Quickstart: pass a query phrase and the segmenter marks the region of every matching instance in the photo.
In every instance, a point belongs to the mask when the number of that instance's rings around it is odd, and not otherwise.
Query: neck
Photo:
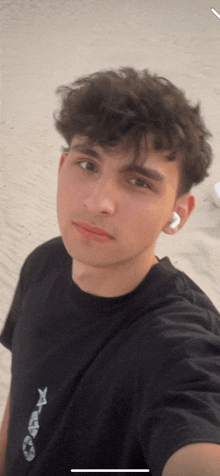
[[[128,293],[134,290],[138,286],[148,273],[153,266],[157,264],[160,261],[153,255],[150,260],[144,260],[142,255],[140,258],[133,266],[130,260],[119,265],[111,267],[107,266],[103,268],[92,267],[80,262],[74,260],[72,267],[72,278],[82,291],[96,296],[105,297],[117,297]]]

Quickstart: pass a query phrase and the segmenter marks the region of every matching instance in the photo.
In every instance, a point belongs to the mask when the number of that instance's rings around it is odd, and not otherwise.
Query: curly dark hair
[[[193,105],[186,98],[184,92],[176,87],[167,79],[151,73],[146,69],[138,71],[131,67],[122,67],[117,70],[104,70],[85,76],[81,77],[68,86],[62,86],[57,89],[56,93],[60,95],[62,100],[61,110],[54,112],[55,126],[58,131],[65,139],[69,147],[74,136],[78,134],[88,137],[89,141],[107,149],[122,144],[126,147],[131,147],[135,149],[135,160],[138,157],[142,138],[151,137],[154,149],[159,151],[164,150],[169,151],[168,160],[175,160],[178,155],[181,159],[181,178],[177,194],[177,198],[190,191],[192,186],[201,182],[208,176],[207,170],[212,162],[212,148],[206,140],[212,136],[206,127],[200,113],[200,103]]]

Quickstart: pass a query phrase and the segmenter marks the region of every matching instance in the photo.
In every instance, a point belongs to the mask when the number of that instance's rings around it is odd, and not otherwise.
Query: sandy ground
[[[220,14],[220,3],[207,0],[165,0],[161,1],[129,0],[2,0],[3,24],[1,33],[2,47],[2,150],[2,167],[1,214],[4,224],[1,243],[2,289],[0,329],[9,309],[21,266],[25,258],[37,245],[59,234],[56,216],[56,194],[57,170],[61,147],[64,143],[53,127],[52,113],[58,104],[54,91],[59,85],[71,82],[79,76],[102,69],[129,65],[140,69],[147,68],[166,77],[185,90],[188,97],[195,101],[200,100],[206,123],[213,135],[212,143],[214,160],[209,179],[193,189],[198,206],[182,231],[174,237],[163,235],[158,240],[157,255],[161,258],[167,254],[174,264],[188,274],[207,294],[220,311],[220,209],[211,202],[214,183],[220,181],[220,145],[219,122],[220,100],[220,20],[209,10],[214,7]],[[0,351],[0,417],[1,421],[10,382],[10,353],[1,346]]]

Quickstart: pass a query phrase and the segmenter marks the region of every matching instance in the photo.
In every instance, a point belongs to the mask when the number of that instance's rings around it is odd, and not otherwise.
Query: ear
[[[195,197],[189,193],[187,193],[181,197],[177,200],[171,216],[168,223],[166,223],[166,224],[162,231],[167,234],[174,234],[181,230],[188,219],[195,207]],[[170,228],[170,226],[169,226],[173,220],[173,212],[176,212],[179,216],[181,220],[179,225],[174,229]]]
[[[67,154],[66,152],[63,152],[60,158],[58,169],[58,174],[66,158]]]

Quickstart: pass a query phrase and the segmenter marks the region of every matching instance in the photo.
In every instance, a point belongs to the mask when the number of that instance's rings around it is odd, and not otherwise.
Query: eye
[[[82,160],[84,161],[77,162],[78,165],[87,172],[89,173],[93,173],[97,172],[97,167],[95,163],[91,161],[87,160]],[[144,188],[148,189],[153,190],[153,186],[144,180],[143,180],[139,178],[134,178],[128,181],[131,183],[131,181],[135,181],[137,182],[136,186],[135,184],[132,184],[139,188]]]
[[[145,181],[140,179],[141,178],[133,178],[135,179],[130,179],[138,182],[138,183],[137,187],[143,188],[147,188],[153,190],[153,188],[150,184]]]
[[[94,163],[90,161],[85,160],[77,163],[81,166],[79,167],[81,167],[85,170],[89,172],[90,172],[94,171],[95,165]],[[81,165],[84,164],[89,164],[89,167],[85,167]]]

